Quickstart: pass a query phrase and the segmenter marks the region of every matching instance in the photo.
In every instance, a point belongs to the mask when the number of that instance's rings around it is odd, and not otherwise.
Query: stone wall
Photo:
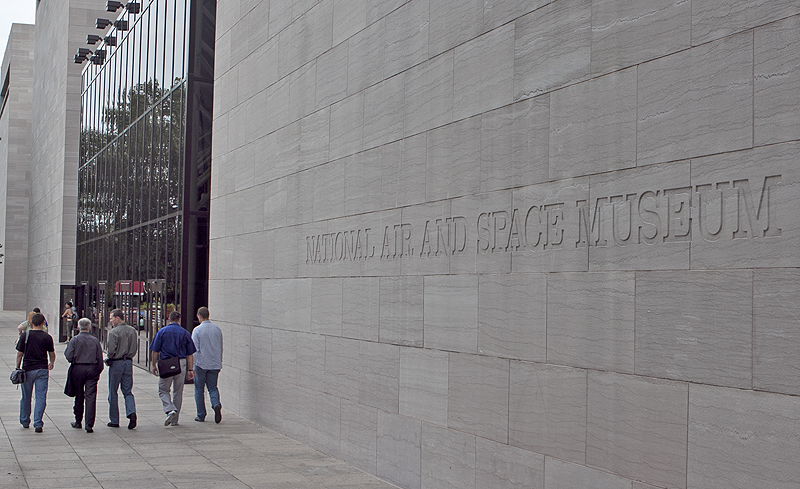
[[[25,310],[27,296],[28,214],[30,188],[29,172],[31,153],[31,113],[33,90],[34,25],[13,24],[0,70],[0,84],[4,83],[7,77],[9,82],[6,103],[0,114],[0,190],[0,251],[3,255],[0,267],[0,310]]]
[[[28,278],[28,309],[39,306],[47,317],[58,318],[61,311],[60,284],[75,285],[75,256],[77,232],[77,179],[80,121],[81,65],[73,63],[73,55],[79,47],[86,47],[86,35],[100,33],[95,27],[96,17],[108,17],[104,3],[93,0],[65,0],[57,2],[37,3],[33,98],[31,178]]]
[[[225,407],[406,488],[787,488],[800,486],[800,469],[793,454],[800,450],[800,200],[800,5],[788,0],[684,1],[558,0],[554,1],[336,0],[283,2],[219,0],[218,9],[212,186],[210,309],[226,338],[221,387]]]

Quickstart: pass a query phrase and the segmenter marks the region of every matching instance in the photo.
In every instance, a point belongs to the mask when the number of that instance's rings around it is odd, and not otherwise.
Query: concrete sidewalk
[[[179,427],[164,427],[164,414],[157,393],[157,377],[134,367],[134,393],[137,405],[138,427],[128,431],[120,394],[121,428],[108,428],[107,376],[104,370],[99,383],[95,432],[91,434],[71,428],[73,400],[62,393],[68,365],[63,354],[65,344],[56,344],[57,363],[50,377],[43,433],[37,434],[32,427],[24,430],[19,422],[19,401],[22,393],[7,378],[15,363],[16,326],[25,317],[23,312],[0,311],[0,362],[6,366],[0,384],[0,454],[0,489],[37,488],[187,488],[344,489],[391,489],[396,487],[286,437],[223,410],[222,424],[193,422],[195,415],[192,386],[186,387]]]

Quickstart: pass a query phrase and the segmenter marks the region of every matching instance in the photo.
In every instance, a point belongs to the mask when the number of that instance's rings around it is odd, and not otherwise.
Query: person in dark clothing
[[[43,417],[45,409],[49,378],[49,370],[53,370],[56,357],[52,337],[43,330],[45,319],[42,314],[37,313],[31,317],[31,329],[20,336],[16,346],[17,353],[16,360],[16,368],[22,368],[25,372],[25,380],[22,385],[22,398],[20,404],[20,422],[24,428],[29,428],[31,419],[31,399],[35,388],[34,428],[37,433],[41,433],[43,429]]]
[[[81,318],[78,322],[79,334],[71,339],[64,352],[66,358],[71,364],[69,372],[68,387],[75,395],[74,411],[75,419],[71,426],[78,429],[82,427],[81,420],[85,420],[85,429],[87,433],[92,433],[96,415],[97,382],[103,369],[103,351],[99,340],[90,334],[91,322],[88,318]]]

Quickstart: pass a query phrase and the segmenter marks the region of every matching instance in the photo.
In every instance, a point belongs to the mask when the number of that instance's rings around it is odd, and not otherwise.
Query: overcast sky
[[[35,24],[35,10],[36,0],[0,0],[0,62],[4,55],[8,38],[12,23]]]

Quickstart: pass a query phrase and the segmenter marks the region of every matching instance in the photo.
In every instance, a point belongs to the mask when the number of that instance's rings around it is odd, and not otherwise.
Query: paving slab
[[[269,429],[223,410],[223,423],[195,422],[192,386],[185,388],[181,425],[172,427],[163,426],[164,415],[157,393],[157,378],[141,368],[134,368],[134,395],[136,399],[138,422],[136,430],[128,430],[125,418],[119,428],[108,428],[107,377],[104,370],[98,385],[97,418],[92,434],[71,427],[73,399],[62,394],[68,366],[63,354],[66,344],[56,343],[56,365],[50,376],[43,434],[19,425],[19,400],[22,393],[8,381],[0,382],[0,448],[6,455],[0,467],[0,489],[73,488],[125,489],[135,486],[151,489],[171,488],[356,489],[392,489],[397,487]],[[21,311],[0,311],[0,362],[10,374],[15,362],[16,327],[26,314]]]

